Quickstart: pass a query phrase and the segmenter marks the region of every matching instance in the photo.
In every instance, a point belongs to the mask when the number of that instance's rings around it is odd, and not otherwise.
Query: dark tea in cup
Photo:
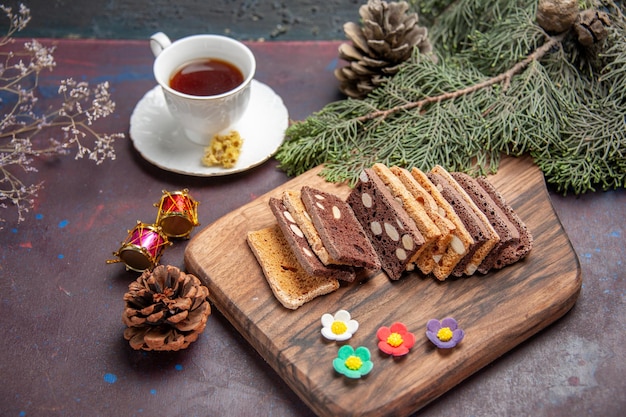
[[[179,67],[174,73],[170,79],[170,87],[182,93],[197,96],[212,96],[222,94],[232,90],[244,82],[244,78],[242,73],[236,66],[229,62],[220,59],[212,58],[204,58],[188,62]]]
[[[154,76],[162,91],[168,111],[189,140],[199,145],[208,146],[215,135],[239,122],[247,110],[252,93],[252,84],[256,69],[256,60],[251,50],[241,42],[225,36],[208,34],[201,34],[185,37],[173,42],[162,31],[152,35],[150,39],[150,47],[155,57],[153,68]]]

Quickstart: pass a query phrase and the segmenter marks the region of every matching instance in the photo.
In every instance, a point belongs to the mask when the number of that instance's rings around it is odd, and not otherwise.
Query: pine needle
[[[501,154],[515,155],[530,154],[551,184],[562,193],[580,193],[626,187],[626,24],[622,5],[606,2],[612,22],[604,50],[595,57],[576,46],[571,34],[550,37],[534,21],[536,2],[529,0],[518,2],[478,0],[461,0],[448,3],[433,0],[419,2],[423,10],[431,10],[441,14],[425,18],[435,24],[431,31],[438,56],[436,62],[416,53],[394,77],[390,78],[363,100],[346,99],[331,103],[305,120],[291,125],[286,132],[286,140],[277,153],[281,168],[291,175],[298,175],[320,164],[325,164],[322,174],[328,181],[356,183],[360,171],[376,162],[428,170],[438,163],[449,170],[480,174],[496,171]]]

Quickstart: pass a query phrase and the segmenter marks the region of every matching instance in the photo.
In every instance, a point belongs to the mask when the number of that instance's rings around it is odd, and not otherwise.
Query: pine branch
[[[428,170],[439,163],[449,170],[478,174],[496,171],[501,154],[517,155],[530,154],[545,175],[547,182],[563,193],[573,192],[577,194],[600,189],[626,188],[626,88],[626,22],[623,3],[604,1],[612,22],[605,42],[587,50],[577,41],[573,30],[563,36],[549,37],[535,22],[536,3],[532,0],[517,2],[478,0],[460,0],[447,3],[441,0],[424,0],[420,3],[434,4],[447,15],[437,17],[438,27],[429,33],[436,33],[438,62],[424,58],[417,53],[393,76],[362,100],[348,99],[329,104],[305,120],[291,125],[276,156],[284,170],[291,175],[298,175],[320,164],[325,164],[321,174],[329,181],[355,183],[361,170],[376,162]],[[468,16],[480,16],[480,20],[468,20]]]
[[[462,96],[471,94],[479,90],[493,86],[493,85],[503,83],[503,93],[510,87],[511,78],[523,71],[531,62],[541,60],[544,55],[550,51],[563,40],[562,36],[549,37],[547,42],[530,54],[527,57],[505,72],[476,84],[462,89],[445,93],[431,97],[427,97],[417,101],[408,103],[383,110],[377,110],[359,117],[357,120],[361,122],[379,118],[383,119],[394,113],[401,111],[416,110],[421,111],[423,107],[431,104],[449,100],[453,100]]]

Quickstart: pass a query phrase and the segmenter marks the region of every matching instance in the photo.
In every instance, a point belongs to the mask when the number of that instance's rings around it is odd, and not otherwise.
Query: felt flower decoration
[[[371,355],[369,349],[363,346],[360,346],[354,349],[349,345],[345,345],[338,349],[338,356],[333,361],[333,366],[335,371],[351,379],[357,379],[368,374],[373,368],[373,363],[371,360]]]
[[[323,315],[321,319],[322,327],[321,333],[326,339],[338,341],[344,341],[350,339],[357,330],[359,326],[358,322],[352,319],[349,312],[345,310],[339,310],[334,315],[327,313]]]
[[[464,337],[464,331],[458,327],[458,323],[454,318],[448,317],[440,321],[436,319],[432,319],[428,321],[426,335],[431,342],[435,344],[438,348],[442,348],[446,349],[455,347]]]
[[[401,356],[406,355],[415,343],[415,337],[413,333],[409,332],[404,324],[400,322],[395,322],[389,327],[380,327],[377,332],[378,346],[381,351],[392,356]]]

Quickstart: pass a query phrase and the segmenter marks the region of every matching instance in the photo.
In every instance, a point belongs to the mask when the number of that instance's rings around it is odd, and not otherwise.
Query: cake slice
[[[419,256],[416,263],[420,270],[425,274],[430,274],[434,269],[436,259],[440,259],[447,250],[450,243],[454,236],[453,232],[456,228],[455,224],[447,218],[445,211],[441,210],[434,198],[423,186],[418,183],[408,170],[395,166],[389,169],[402,183],[418,204],[420,204],[425,212],[437,227],[440,234],[436,241]]]
[[[327,265],[336,264],[341,264],[340,262],[332,258],[324,246],[320,236],[311,219],[306,210],[304,204],[301,199],[301,193],[297,190],[288,190],[282,193],[282,201],[297,224],[304,234],[311,248],[323,264]]]
[[[291,250],[290,246],[277,225],[273,226],[255,231],[248,232],[247,241],[263,271],[265,277],[275,297],[284,307],[294,310],[315,298],[333,292],[340,287],[338,279],[310,275],[304,270]]]
[[[425,210],[424,206],[417,201],[400,180],[387,166],[381,163],[377,163],[372,166],[372,169],[389,190],[396,201],[398,201],[409,216],[413,220],[424,240],[424,242],[411,258],[410,263],[415,263],[420,255],[425,251],[429,251],[441,236],[440,230]]]
[[[301,198],[308,213],[326,249],[332,258],[344,264],[372,269],[380,269],[381,264],[377,254],[351,208],[346,202],[336,195],[315,189],[309,186],[303,186],[301,190]]]
[[[429,174],[429,178],[441,190],[442,194],[452,206],[457,214],[461,219],[474,240],[474,245],[470,247],[468,254],[459,262],[453,271],[453,275],[458,276],[474,274],[483,260],[498,242],[500,238],[486,217],[460,185],[456,181],[449,172],[442,167],[438,165],[433,168]]]
[[[350,282],[354,281],[356,275],[353,267],[335,265],[327,266],[322,263],[312,250],[304,234],[281,200],[277,198],[271,197],[269,201],[269,205],[277,221],[277,223],[288,243],[290,244],[292,251],[305,271],[312,275],[318,276],[333,277],[337,279]]]
[[[374,246],[382,264],[382,268],[391,280],[398,280],[418,251],[419,252],[425,241],[414,222],[378,176],[373,169],[365,169],[360,175],[358,182],[349,195],[347,200]]]
[[[483,212],[498,235],[500,240],[487,255],[478,267],[478,271],[485,274],[493,268],[500,255],[505,248],[518,246],[520,241],[520,233],[516,226],[510,221],[508,217],[479,183],[475,179],[464,173],[456,172],[451,174],[456,181],[461,185],[479,209]]]
[[[411,175],[416,181],[433,199],[437,205],[439,213],[454,225],[454,229],[450,231],[453,236],[441,255],[433,255],[434,266],[432,272],[436,278],[443,281],[451,275],[453,271],[459,263],[468,253],[471,247],[475,244],[474,240],[461,219],[439,189],[429,178],[427,174],[417,168],[411,169]]]
[[[533,244],[533,238],[531,232],[525,224],[496,188],[492,185],[486,177],[478,177],[476,180],[489,195],[494,202],[508,218],[511,223],[516,227],[519,235],[519,240],[517,245],[509,245],[502,248],[499,255],[494,261],[492,267],[498,269],[516,262],[522,259],[532,250]]]

